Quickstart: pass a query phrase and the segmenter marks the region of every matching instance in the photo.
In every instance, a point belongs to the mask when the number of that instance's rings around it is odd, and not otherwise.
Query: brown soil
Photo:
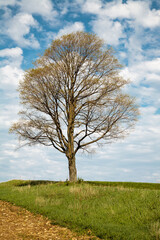
[[[71,232],[69,229],[55,225],[52,225],[50,221],[46,218],[40,215],[35,215],[24,209],[3,201],[0,201],[0,240],[82,240],[97,239],[99,238],[88,236],[79,236],[75,233]]]

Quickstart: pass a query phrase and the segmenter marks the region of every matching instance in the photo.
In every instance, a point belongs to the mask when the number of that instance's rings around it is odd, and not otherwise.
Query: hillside
[[[67,182],[32,181],[23,181],[15,180],[0,184],[0,200],[8,201],[17,205],[25,208],[33,213],[40,214],[50,219],[51,223],[66,227],[81,234],[93,235],[102,239],[123,240],[142,240],[160,239],[160,189],[160,184],[134,183],[122,183],[100,182],[80,182],[75,184]]]

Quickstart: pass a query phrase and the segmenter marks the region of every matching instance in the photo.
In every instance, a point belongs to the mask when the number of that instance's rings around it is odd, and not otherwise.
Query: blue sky
[[[8,134],[8,130],[12,122],[18,120],[18,112],[21,108],[17,89],[19,81],[23,79],[24,70],[32,67],[32,62],[48,47],[52,40],[61,35],[75,31],[87,31],[96,33],[96,34],[115,49],[117,58],[124,66],[120,74],[126,78],[131,79],[132,83],[124,91],[136,97],[140,108],[141,116],[135,128],[127,138],[105,146],[101,149],[94,144],[93,149],[94,153],[90,155],[82,153],[77,154],[77,160],[78,176],[86,180],[123,181],[148,182],[160,182],[160,40],[160,0],[154,0],[137,1],[130,0],[126,1],[118,0],[60,0],[0,0],[0,107],[1,111],[0,118],[0,182],[12,179],[35,179],[66,180],[68,177],[68,169],[66,157],[52,148],[48,148],[40,146],[26,147],[15,150],[18,145],[18,141],[15,136]]]

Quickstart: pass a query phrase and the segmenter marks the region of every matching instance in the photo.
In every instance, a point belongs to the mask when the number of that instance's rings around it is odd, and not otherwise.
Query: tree
[[[68,160],[69,172],[69,181],[77,181],[77,174],[75,156],[80,149],[87,150],[89,145],[100,142],[107,143],[119,138],[124,137],[130,128],[135,124],[138,114],[138,109],[133,98],[123,93],[121,88],[130,82],[122,78],[119,73],[121,66],[115,57],[112,48],[107,48],[101,39],[94,34],[82,32],[77,32],[66,35],[54,40],[51,45],[39,59],[34,63],[35,67],[26,71],[24,78],[20,83],[19,88],[21,103],[25,110],[20,111],[21,119],[10,127],[10,131],[17,134],[27,145],[42,144],[46,146],[52,146],[60,152],[65,154]]]

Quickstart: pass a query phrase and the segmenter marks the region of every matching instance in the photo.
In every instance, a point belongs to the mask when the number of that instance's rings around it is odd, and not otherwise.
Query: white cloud
[[[0,7],[3,7],[9,5],[13,5],[18,1],[16,0],[1,0],[0,3]]]
[[[36,39],[33,34],[30,34],[31,27],[32,28],[37,28],[37,30],[39,26],[37,21],[31,15],[27,13],[19,13],[7,21],[5,25],[5,29],[4,30],[7,35],[18,44],[23,47],[39,48],[39,43]],[[29,38],[25,36],[29,34]]]
[[[32,14],[36,14],[42,16],[44,19],[49,20],[54,20],[56,16],[57,18],[58,13],[53,7],[53,2],[50,0],[40,0],[42,1],[36,0],[16,0],[1,0],[0,3],[0,8],[2,8],[6,10],[8,12],[9,10],[10,9],[5,7],[12,5],[10,6],[16,5],[20,7],[19,11],[22,12]]]
[[[83,13],[94,14],[95,16],[93,21],[91,22],[93,31],[106,41],[107,43],[115,46],[121,43],[123,44],[125,43],[127,48],[134,52],[135,62],[142,57],[139,51],[142,47],[143,42],[142,41],[142,34],[144,29],[148,28],[152,29],[160,26],[160,10],[150,9],[150,1],[136,1],[128,0],[125,4],[120,0],[107,1],[97,0],[91,1],[93,0],[88,0],[84,1],[80,1],[79,5],[81,6],[81,10]],[[127,44],[127,37],[125,31],[128,27],[132,29],[132,33]],[[133,57],[133,52],[131,57]],[[141,41],[140,39],[141,34]]]
[[[0,58],[3,58],[3,61],[2,59],[0,65],[3,66],[3,65],[7,65],[9,64],[11,66],[16,67],[20,67],[21,64],[23,59],[23,54],[22,56],[23,52],[22,49],[18,47],[14,48],[7,48],[0,50]]]
[[[150,85],[155,87],[156,89],[160,90],[160,74],[150,73],[148,73],[147,76],[146,83],[150,84]]]
[[[7,90],[6,94],[7,93],[12,92],[16,90],[18,86],[19,80],[22,80],[23,76],[23,70],[17,67],[12,66],[8,65],[5,66],[0,68],[0,88],[4,90]]]
[[[0,50],[0,57],[16,57],[23,54],[23,52],[21,48],[17,47],[15,48],[8,48]]]
[[[36,0],[21,0],[21,2],[19,2],[20,8],[21,6],[21,11],[32,14],[36,14],[40,15],[47,20],[52,20],[59,14],[53,8],[53,4],[51,0],[40,0],[42,1]]]
[[[148,72],[153,73],[153,72],[156,73],[160,74],[160,58],[158,58],[148,61],[140,62],[142,63],[138,64],[138,69],[142,71],[144,71],[144,70]]]
[[[106,43],[114,46],[119,44],[119,39],[124,37],[123,29],[121,23],[117,21],[114,22],[112,21],[108,18],[107,17],[103,18],[102,19],[101,17],[96,20],[92,21],[93,27],[93,31],[98,35],[105,40]]]
[[[141,25],[145,28],[150,28],[159,27],[160,25],[160,10],[154,10],[156,9],[150,10],[149,2],[142,1],[142,2],[137,1],[139,2],[130,1],[129,4],[131,15],[135,20],[136,22],[136,24],[140,24]]]
[[[102,11],[102,13],[106,15],[112,19],[119,18],[131,18],[131,13],[129,4],[132,2],[128,1],[125,5],[125,3],[122,3],[122,1],[111,1],[113,2],[106,3]],[[135,11],[135,8],[131,9],[131,10]]]
[[[156,59],[145,61],[138,61],[128,67],[124,68],[121,72],[121,73],[125,78],[129,78],[134,81],[132,82],[138,86],[140,83],[140,82],[144,84],[149,84],[150,82],[150,86],[157,88],[157,86],[160,84],[159,79],[160,81],[159,75],[160,77],[160,58],[154,58]],[[156,87],[155,85],[154,87],[153,82],[158,84]]]
[[[132,84],[126,87],[126,91],[130,94],[137,97],[138,101],[138,103],[144,105],[148,104],[153,106],[157,109],[159,108],[160,104],[160,94],[159,96],[160,88],[160,67],[159,69],[160,63],[160,59],[158,58],[154,58],[156,59],[145,61],[137,61],[137,63],[135,63],[129,66],[124,68],[121,72],[121,74],[125,79],[129,78],[132,82]]]
[[[70,23],[63,28],[59,30],[58,35],[57,33],[56,37],[59,37],[65,34],[67,34],[78,31],[82,31],[84,30],[84,26],[82,22],[76,22],[74,23]]]
[[[102,4],[102,1],[98,0],[87,0],[82,7],[82,11],[88,13],[96,14],[100,16],[105,16],[110,18],[111,19],[118,19],[116,18],[123,19],[128,19],[132,20],[136,22],[136,24],[141,25],[144,27],[152,28],[155,27],[160,26],[160,10],[150,10],[150,2],[148,1],[136,1],[128,0],[127,3],[122,3],[122,1],[116,0],[118,1],[113,1],[105,3]]]
[[[0,121],[0,127],[1,131],[3,128],[3,130],[7,128],[8,129],[11,125],[14,122],[18,120],[18,115],[17,115],[20,110],[20,106],[15,104],[13,105],[14,104],[11,104],[7,105],[0,105],[1,110]]]
[[[159,27],[160,25],[160,11],[158,10],[152,9],[154,10],[150,10],[150,5],[149,1],[133,1],[131,0],[126,3],[118,2],[115,4],[113,1],[110,5],[110,3],[107,3],[105,9],[101,11],[106,15],[112,19],[120,18],[121,19],[125,18],[133,20],[137,24],[142,26],[146,28],[150,28]]]
[[[23,73],[25,72],[21,69],[21,65],[23,60],[23,52],[21,48],[17,47],[15,48],[6,48],[2,50],[0,50],[0,58],[2,58],[0,68],[0,89],[2,89],[6,91],[6,94],[10,92],[14,93],[16,89],[18,86],[19,80],[23,78]]]
[[[86,0],[86,1],[82,3],[81,1],[80,4],[82,7],[82,11],[85,12],[95,14],[99,14],[101,12],[102,4],[101,0]],[[77,2],[78,4],[78,1]]]
[[[1,26],[0,33],[4,35],[6,35],[13,40],[21,47],[34,48],[39,48],[40,46],[39,42],[35,36],[35,32],[31,31],[36,29],[38,31],[42,30],[40,25],[39,24],[32,15],[38,15],[42,17],[52,25],[57,25],[61,21],[56,17],[59,16],[57,11],[53,8],[53,2],[50,0],[27,0],[29,1],[21,0],[17,0],[11,1],[13,0],[8,0],[6,1],[2,1],[0,4],[0,8],[4,9],[3,10],[2,19],[0,22]],[[17,11],[16,15],[14,15],[14,10],[9,8],[10,5],[14,5],[16,7]],[[3,43],[4,43],[2,39],[1,41]]]

